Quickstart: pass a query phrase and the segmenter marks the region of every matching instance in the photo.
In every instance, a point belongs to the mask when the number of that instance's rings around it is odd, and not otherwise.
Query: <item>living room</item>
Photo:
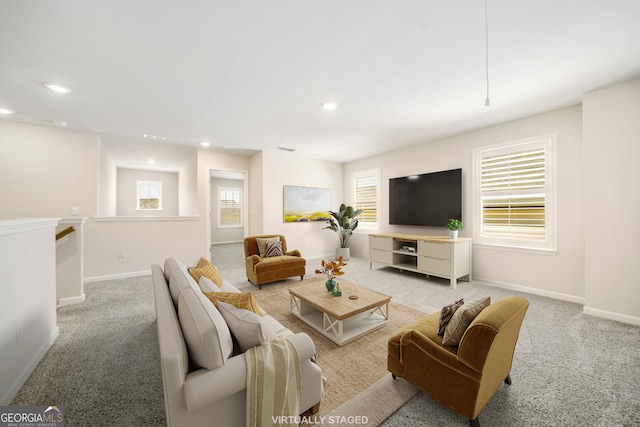
[[[634,263],[639,257],[637,239],[640,235],[640,226],[632,222],[640,210],[635,173],[639,151],[640,83],[637,66],[622,76],[612,71],[611,77],[601,78],[603,83],[585,90],[575,102],[502,121],[504,110],[492,117],[491,109],[500,109],[500,97],[491,98],[492,106],[484,107],[484,82],[480,81],[480,116],[491,116],[481,125],[471,124],[463,130],[424,138],[411,145],[395,147],[395,136],[381,137],[382,150],[364,157],[342,162],[336,152],[333,160],[311,157],[271,148],[246,155],[194,146],[173,148],[172,155],[185,159],[179,169],[180,207],[177,217],[139,220],[118,217],[115,213],[117,162],[109,139],[87,128],[44,126],[41,120],[2,116],[0,123],[0,180],[1,218],[48,217],[69,217],[72,206],[87,220],[84,226],[84,282],[149,275],[150,266],[172,255],[189,263],[211,253],[211,225],[208,216],[211,210],[210,171],[219,170],[246,173],[247,203],[245,234],[276,233],[286,235],[290,246],[300,250],[311,264],[335,253],[336,238],[316,223],[283,223],[283,185],[330,188],[333,207],[350,200],[352,174],[366,170],[379,170],[381,231],[446,234],[445,228],[396,227],[388,223],[388,180],[395,177],[459,168],[463,169],[463,237],[475,238],[480,231],[474,224],[475,214],[473,198],[473,149],[550,134],[556,135],[557,244],[554,251],[526,251],[473,245],[473,280],[516,291],[582,304],[584,314],[640,326],[639,294]],[[350,242],[353,256],[368,258],[368,234],[356,233]],[[158,156],[166,150],[156,141]],[[121,262],[120,254],[127,253],[127,262]],[[556,86],[568,84],[566,80],[556,82]]]

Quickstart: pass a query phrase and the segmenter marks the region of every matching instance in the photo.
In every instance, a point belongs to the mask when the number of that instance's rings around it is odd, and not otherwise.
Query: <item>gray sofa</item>
[[[200,288],[182,263],[174,258],[167,258],[163,269],[158,265],[152,265],[152,271],[167,423],[168,426],[245,426],[246,398],[246,365],[244,353],[233,352],[233,345],[230,331],[221,314],[211,302],[205,297]],[[309,410],[313,413],[318,410],[322,394],[322,373],[318,365],[311,360],[315,352],[315,347],[310,337],[304,333],[289,335],[286,339],[295,346],[300,361],[301,386],[300,407],[301,413]],[[282,325],[266,313],[263,319],[275,328],[282,329]],[[223,282],[222,291],[240,292],[228,282]]]

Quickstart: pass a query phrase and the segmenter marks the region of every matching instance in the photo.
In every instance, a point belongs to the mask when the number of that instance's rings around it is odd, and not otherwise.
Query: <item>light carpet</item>
[[[392,413],[417,392],[416,388],[403,381],[392,381],[386,367],[387,361],[387,344],[389,336],[405,326],[423,317],[425,313],[391,301],[389,308],[389,322],[381,328],[371,332],[343,346],[339,346],[291,314],[289,289],[305,283],[296,278],[279,282],[273,285],[266,285],[260,290],[253,291],[259,305],[282,324],[293,332],[306,332],[312,339],[316,348],[318,364],[323,369],[323,376],[326,380],[320,410],[315,418],[331,415],[345,414],[347,416],[357,416],[368,421],[367,425],[377,425]],[[356,396],[373,386],[365,400],[362,396],[354,400]],[[339,408],[352,400],[350,404],[341,409]],[[324,287],[324,283],[320,281],[317,285]],[[348,298],[344,296],[337,298]]]

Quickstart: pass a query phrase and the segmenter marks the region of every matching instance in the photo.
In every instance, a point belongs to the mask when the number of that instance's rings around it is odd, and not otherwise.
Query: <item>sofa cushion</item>
[[[438,326],[438,330],[437,334],[443,337],[445,329],[453,315],[464,303],[464,299],[460,299],[452,304],[446,306],[441,309],[440,314]]]
[[[177,307],[180,292],[184,289],[192,286],[193,278],[187,274],[185,270],[179,268],[174,270],[171,274],[169,281],[169,290],[173,301],[175,306]]]
[[[491,303],[490,297],[484,297],[464,304],[454,313],[448,325],[446,326],[442,343],[443,345],[452,346],[458,345],[467,328],[479,313]]]
[[[177,259],[173,257],[171,257],[166,259],[164,263],[163,270],[167,282],[169,282],[171,275],[175,270],[180,269],[186,269],[185,265]]]
[[[238,308],[252,312],[262,317],[262,312],[257,303],[253,294],[249,292],[236,293],[230,292],[204,292],[204,294],[217,308],[219,302],[224,302],[232,305]]]
[[[200,277],[204,276],[210,279],[214,283],[218,286],[222,285],[223,281],[222,277],[216,267],[212,265],[210,261],[209,261],[204,258],[200,258],[199,262],[195,267],[188,270],[190,274],[198,284]]]
[[[218,306],[219,310],[231,331],[237,340],[242,352],[254,347],[263,342],[268,342],[272,340],[276,337],[276,332],[269,323],[262,317],[248,310],[238,308],[225,302],[219,301]]]
[[[233,344],[230,331],[223,317],[215,307],[202,293],[189,286],[180,292],[178,302],[178,318],[189,352],[190,359],[194,368],[202,368],[212,370],[223,366],[233,350]]]
[[[274,236],[276,237],[266,238],[256,238],[256,243],[258,247],[259,253],[260,258],[265,258],[266,256],[266,243],[269,242],[277,242],[281,241],[279,236]]]

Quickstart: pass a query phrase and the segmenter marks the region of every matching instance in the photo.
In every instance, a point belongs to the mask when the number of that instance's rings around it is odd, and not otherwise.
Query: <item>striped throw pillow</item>
[[[266,248],[265,253],[266,257],[271,257],[282,256],[283,254],[282,249],[282,245],[280,241],[276,242],[267,242],[266,244]]]
[[[222,277],[216,267],[211,264],[211,262],[206,259],[201,257],[196,267],[189,269],[189,273],[194,279],[198,284],[201,277],[204,276],[208,278],[213,282],[219,287],[222,286],[223,281]]]
[[[238,308],[250,311],[262,317],[262,311],[256,302],[255,298],[251,292],[243,292],[239,293],[229,292],[203,292],[206,297],[218,308],[218,302],[224,302]]]

